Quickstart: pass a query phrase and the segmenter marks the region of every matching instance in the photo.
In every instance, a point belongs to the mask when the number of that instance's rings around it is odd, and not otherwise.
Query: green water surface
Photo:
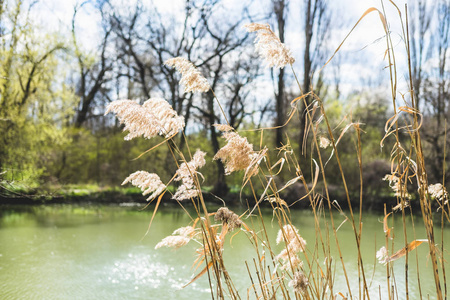
[[[162,208],[158,211],[148,235],[144,237],[152,214],[151,209],[142,211],[142,207],[132,206],[90,206],[55,205],[28,207],[0,207],[0,299],[211,299],[208,275],[204,276],[184,289],[180,288],[197,272],[191,268],[196,256],[195,250],[200,246],[193,242],[178,250],[164,248],[155,250],[155,244],[178,228],[189,224],[190,218],[179,208]],[[386,267],[376,262],[375,253],[384,243],[382,216],[365,213],[363,219],[362,250],[367,280],[371,285],[371,295],[376,299],[386,297]],[[245,234],[241,232],[233,238],[232,243],[226,242],[224,253],[225,262],[242,299],[254,299],[254,292],[247,289],[251,286],[245,262],[252,266],[254,251]],[[417,274],[420,276],[422,297],[433,299],[435,289],[430,262],[427,256],[428,245],[424,244],[410,254],[409,279],[410,299],[420,299]],[[350,221],[346,221],[340,226],[338,233],[342,253],[353,294],[358,299],[358,278],[355,240]],[[308,244],[308,251],[314,251],[316,239],[313,215],[308,211],[292,211],[292,221]],[[334,292],[348,293],[336,247],[332,247],[336,271]],[[405,285],[404,257],[393,263],[396,286],[401,296]],[[269,238],[274,246],[278,228],[268,210],[264,218]],[[393,247],[400,250],[403,233],[400,217],[396,217],[392,224],[399,242]],[[421,221],[417,216],[415,233],[418,238],[426,238]],[[344,216],[336,214],[336,228],[345,220]],[[410,241],[414,239],[412,226],[408,225],[407,230]],[[444,228],[444,240],[450,240],[450,231]],[[440,229],[436,231],[437,243],[441,244]],[[419,262],[419,273],[416,264],[416,251]],[[242,213],[243,209],[235,208],[236,213]],[[246,219],[247,224],[251,225],[253,219]],[[280,245],[273,250],[282,251]]]

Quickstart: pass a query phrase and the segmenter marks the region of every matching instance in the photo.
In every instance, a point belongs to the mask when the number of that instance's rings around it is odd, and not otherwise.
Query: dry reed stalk
[[[326,197],[325,197],[328,205],[328,209],[330,216],[331,223],[335,240],[341,263],[350,298],[352,297],[352,294],[348,277],[339,242],[337,235],[337,230],[335,225],[332,207],[328,187],[327,180],[325,174],[325,169],[319,147],[318,138],[318,133],[314,126],[312,126],[313,140],[319,162],[319,166],[322,173],[322,178],[324,186]],[[310,110],[306,110],[306,121],[310,124],[313,122]],[[299,89],[301,89],[301,85],[296,74],[294,70],[291,65],[291,69]],[[336,150],[334,140],[330,127],[328,125],[328,128],[331,140],[333,146],[333,150]],[[308,104],[305,97],[301,97],[306,108]],[[323,111],[324,118],[326,115],[324,111]]]

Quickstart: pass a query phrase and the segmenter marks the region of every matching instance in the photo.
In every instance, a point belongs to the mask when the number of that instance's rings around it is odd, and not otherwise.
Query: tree
[[[64,127],[64,121],[71,116],[70,110],[74,96],[64,83],[59,80],[64,76],[58,66],[61,61],[62,49],[66,48],[61,41],[61,37],[55,34],[45,34],[39,33],[39,27],[32,23],[30,15],[33,5],[27,7],[20,1],[1,2],[2,11],[2,27],[5,34],[2,39],[0,53],[0,129],[0,170],[7,170],[12,178],[19,174],[22,176],[37,175],[45,169],[40,163],[51,150],[49,146],[51,140],[55,145],[65,141],[65,136],[60,134]]]
[[[245,47],[249,37],[238,32],[246,17],[241,17],[234,21],[229,21],[223,16],[227,13],[218,1],[204,0],[206,1],[186,1],[183,11],[184,17],[181,22],[177,22],[175,16],[161,16],[156,7],[152,6],[147,8],[138,3],[130,12],[123,12],[111,4],[110,21],[118,38],[117,45],[118,53],[125,71],[117,75],[124,79],[128,87],[139,87],[139,94],[134,90],[133,95],[145,100],[153,95],[161,95],[169,101],[178,114],[183,115],[187,125],[194,119],[199,124],[204,124],[214,153],[220,149],[219,136],[213,124],[229,121],[237,130],[247,112],[248,96],[253,78],[257,76],[259,69],[249,53],[251,47]],[[180,78],[177,72],[163,63],[168,59],[180,56],[192,61],[209,81],[218,98],[211,92],[201,95],[184,92],[179,82]],[[227,189],[222,161],[216,160],[216,169],[215,192],[219,194]],[[218,105],[218,99],[224,99],[222,108],[227,107],[223,112]],[[185,145],[181,138],[180,149]],[[167,22],[168,17],[173,22]]]
[[[447,60],[449,51],[450,42],[449,38],[450,34],[450,1],[446,0],[441,0],[438,4],[434,6],[434,11],[429,11],[430,15],[434,13],[437,17],[433,27],[430,26],[428,37],[431,39],[427,43],[436,46],[429,49],[428,60],[424,62],[428,68],[417,69],[421,76],[412,81],[419,86],[414,88],[417,103],[423,101],[423,105],[422,110],[425,120],[422,132],[429,150],[426,154],[432,176],[434,180],[439,181],[443,179],[447,180],[449,177],[448,173],[443,168],[445,153],[444,149],[450,145],[448,142],[447,122],[450,113],[449,108],[450,83]],[[420,55],[415,61],[421,60],[421,53],[413,51],[413,55]],[[422,32],[419,32],[418,39],[424,38]],[[417,36],[412,36],[413,40],[413,44]],[[446,174],[445,178],[442,177]]]
[[[412,71],[413,89],[414,89],[416,104],[416,108],[420,110],[421,100],[421,92],[424,76],[423,63],[430,58],[432,46],[427,38],[431,29],[431,22],[433,14],[433,10],[428,8],[427,2],[423,2],[420,0],[411,3],[410,9],[411,13],[410,22],[410,35],[411,37],[410,42]]]
[[[275,123],[276,129],[276,145],[281,146],[285,143],[284,132],[284,125],[286,121],[286,108],[287,100],[286,102],[285,83],[285,69],[280,67],[277,80],[277,91],[275,92],[276,104],[276,119]],[[286,12],[288,7],[289,2],[284,0],[272,0],[273,9],[275,16],[280,39],[281,43],[285,42]]]
[[[327,2],[326,0],[304,0],[304,9],[305,21],[304,28],[305,44],[303,64],[303,93],[306,94],[313,90],[318,96],[320,93],[320,88],[323,83],[322,74],[319,74],[317,82],[316,88],[313,88],[312,83],[313,76],[317,68],[324,60],[324,49],[323,44],[329,32],[329,27],[331,18]],[[301,115],[300,120],[300,128],[299,143],[300,153],[303,153],[303,146],[305,133],[306,119],[305,104],[300,101],[300,111]],[[312,97],[306,97],[305,100],[307,106],[312,102]]]
[[[94,54],[86,54],[81,48],[77,39],[76,30],[76,18],[78,10],[90,2],[84,2],[81,6],[75,7],[72,20],[72,37],[74,48],[74,55],[77,61],[78,69],[78,81],[76,93],[79,97],[79,102],[74,123],[75,128],[80,128],[87,121],[88,117],[93,115],[92,112],[96,99],[107,97],[106,85],[112,78],[113,60],[110,58],[114,55],[108,52],[108,47],[110,47],[110,38],[112,30],[109,22],[102,22],[101,27],[102,36],[101,41],[98,46],[98,53]],[[101,5],[97,8],[102,15],[103,13],[103,6]]]
[[[414,92],[413,100],[415,107],[421,111],[424,121],[421,130],[425,141],[424,146],[427,164],[430,169],[430,177],[438,181],[442,179],[445,172],[443,167],[444,159],[444,148],[447,142],[446,127],[446,121],[449,115],[448,104],[449,87],[447,58],[449,46],[450,8],[450,2],[446,0],[439,0],[436,5],[431,6],[426,1],[416,0],[411,3],[408,16],[409,42],[412,69],[411,76],[411,88]]]

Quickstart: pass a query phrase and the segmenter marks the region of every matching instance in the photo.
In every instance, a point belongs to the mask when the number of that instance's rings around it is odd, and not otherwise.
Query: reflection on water
[[[154,250],[154,246],[177,228],[188,225],[190,220],[182,210],[173,208],[162,208],[157,214],[149,234],[143,239],[152,211],[140,211],[138,207],[101,206],[87,207],[64,205],[66,206],[4,207],[0,210],[0,299],[210,299],[208,279],[206,275],[184,289],[180,288],[190,281],[195,271],[191,269],[198,245],[191,243],[179,250],[165,249]],[[366,273],[373,293],[378,299],[379,285],[383,295],[386,288],[385,267],[375,262],[375,252],[385,243],[380,216],[365,214],[363,228],[362,246]],[[231,245],[228,241],[225,246],[224,258],[231,276],[243,299],[247,298],[248,289],[251,285],[244,262],[253,263],[252,246],[243,232],[234,238]],[[350,222],[345,222],[340,228],[338,233],[348,274],[357,295],[357,266],[354,237]],[[309,212],[292,211],[292,221],[306,240],[310,251],[321,245],[315,234],[313,218]],[[411,252],[411,260],[415,261],[417,255],[419,263],[423,297],[428,293],[433,294],[434,284],[427,259],[427,245]],[[339,257],[333,245],[334,260],[336,267],[335,292],[346,291],[345,279],[340,272]],[[417,275],[415,263],[410,264],[410,299],[418,298]],[[404,258],[393,264],[396,276],[397,288],[402,289],[404,285]],[[265,219],[266,228],[273,244],[278,230],[269,211]],[[425,238],[424,231],[416,221],[416,238]],[[401,236],[401,223],[397,219],[393,225]],[[450,238],[450,232],[444,230],[444,240]],[[400,237],[394,249],[402,248]],[[274,252],[282,250],[282,245],[274,247]],[[335,218],[338,225],[344,217],[340,216]],[[409,226],[408,235],[412,240],[413,232]],[[251,224],[251,219],[246,219],[247,224]],[[436,235],[441,236],[438,229]]]
[[[88,207],[66,206],[42,206],[1,209],[0,221],[0,299],[188,299],[194,295],[200,295],[200,299],[209,298],[209,286],[207,282],[193,284],[189,288],[189,294],[180,288],[189,281],[193,272],[190,268],[193,260],[193,248],[180,249],[180,251],[154,250],[155,244],[180,224],[189,221],[181,212],[169,210],[160,212],[152,227],[150,234],[142,240],[152,213],[135,207]]]

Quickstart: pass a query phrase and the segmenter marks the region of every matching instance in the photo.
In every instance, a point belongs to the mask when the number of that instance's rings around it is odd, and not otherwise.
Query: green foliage
[[[59,147],[67,143],[66,131],[65,127],[73,115],[73,105],[76,100],[72,90],[60,79],[63,74],[61,67],[61,59],[58,55],[63,49],[60,37],[56,35],[41,35],[41,29],[29,20],[25,9],[19,0],[16,4],[12,0],[6,7],[5,19],[6,29],[11,33],[3,37],[0,53],[0,169],[6,172],[4,176],[8,181],[20,180],[22,183],[32,185],[37,183],[37,179],[46,174],[46,163],[52,154],[54,147]]]

